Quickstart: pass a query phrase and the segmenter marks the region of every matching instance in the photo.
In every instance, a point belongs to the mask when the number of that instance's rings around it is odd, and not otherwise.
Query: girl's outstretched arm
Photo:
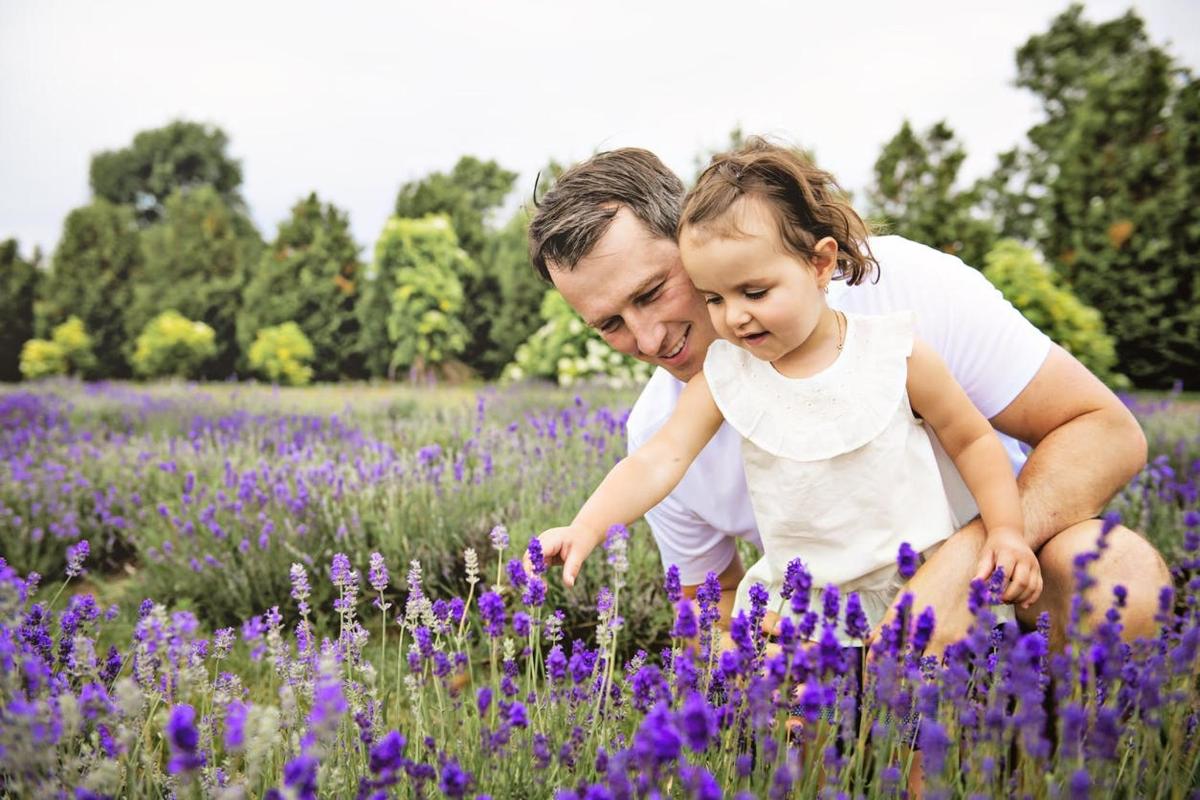
[[[682,392],[678,403],[670,418],[649,441],[614,467],[587,501],[569,526],[547,530],[539,536],[547,563],[563,563],[563,584],[573,586],[582,563],[594,548],[603,541],[607,531],[613,524],[631,524],[664,499],[680,481],[693,461],[718,430],[724,420],[712,397],[707,381],[702,371],[691,379]]]
[[[977,567],[976,578],[987,578],[998,567],[1003,567],[1007,585],[1002,600],[1027,607],[1037,600],[1042,588],[1042,580],[1036,556],[1024,539],[1024,526],[1019,494],[1008,456],[990,424],[972,403],[936,352],[922,341],[916,339],[908,364],[907,386],[911,407],[932,429],[958,469],[977,504],[987,533],[987,539]]]

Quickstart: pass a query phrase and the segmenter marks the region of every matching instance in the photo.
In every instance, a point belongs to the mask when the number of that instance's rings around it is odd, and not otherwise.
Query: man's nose
[[[638,350],[641,354],[649,356],[656,356],[662,348],[666,334],[666,326],[655,320],[641,319],[636,319],[629,322],[634,334]]]

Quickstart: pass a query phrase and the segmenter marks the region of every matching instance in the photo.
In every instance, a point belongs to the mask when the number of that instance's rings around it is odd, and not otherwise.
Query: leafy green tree
[[[395,205],[395,216],[415,219],[431,214],[444,214],[448,216],[462,248],[481,269],[471,274],[458,273],[465,293],[465,306],[462,317],[469,330],[469,342],[462,361],[485,375],[494,375],[504,360],[495,350],[492,333],[501,291],[500,278],[487,261],[490,239],[494,236],[488,221],[512,191],[517,175],[491,160],[482,161],[472,156],[463,156],[448,173],[436,172],[401,187]]]
[[[1043,119],[1028,132],[1028,146],[1004,154],[996,174],[985,184],[987,205],[1003,225],[1004,233],[1035,243],[1069,281],[1081,300],[1101,310],[1116,341],[1120,367],[1140,386],[1165,386],[1178,379],[1191,386],[1200,384],[1200,246],[1200,224],[1195,201],[1200,184],[1197,162],[1197,116],[1200,112],[1200,89],[1194,76],[1148,39],[1142,20],[1132,11],[1105,23],[1084,20],[1082,6],[1074,5],[1055,19],[1047,32],[1033,36],[1017,51],[1018,85],[1033,91],[1042,106]]]
[[[268,327],[259,330],[248,354],[250,367],[274,383],[283,383],[293,386],[307,385],[314,373],[309,364],[315,356],[315,349],[296,322],[289,321],[280,325]]]
[[[90,168],[90,183],[94,194],[113,203],[128,205],[135,209],[140,225],[154,224],[164,216],[166,199],[174,192],[204,185],[212,186],[228,205],[238,210],[245,210],[238,190],[242,182],[241,164],[227,155],[228,137],[220,128],[177,119],[164,127],[139,132],[129,147],[98,153],[93,157]]]
[[[35,336],[34,304],[41,277],[36,265],[21,258],[16,240],[10,239],[0,243],[0,319],[5,321],[0,327],[0,381],[10,382],[20,380],[21,376],[19,368],[21,350],[24,343]]]
[[[1078,299],[1055,272],[1040,260],[1034,252],[1013,239],[999,241],[985,258],[984,276],[1031,322],[1074,356],[1091,371],[1114,388],[1127,388],[1128,379],[1115,372],[1116,354],[1113,337],[1108,334],[1101,313]]]
[[[403,267],[397,270],[398,287],[393,292],[391,313],[388,318],[388,334],[393,346],[389,367],[389,378],[406,369],[411,374],[424,375],[441,369],[466,350],[468,331],[459,317],[464,305],[463,290],[460,282],[448,263],[429,260]]]
[[[174,309],[188,319],[203,322],[215,331],[217,353],[206,365],[201,377],[224,379],[237,370],[239,353],[236,332],[236,320],[249,266],[258,260],[263,246],[259,235],[247,218],[227,204],[213,187],[201,186],[187,191],[178,191],[167,199],[163,220],[143,232],[145,258],[144,277],[137,285],[133,305],[128,316],[128,331],[134,335],[141,332],[148,322],[164,310]]]
[[[169,376],[183,378],[195,377],[200,374],[205,363],[217,353],[215,331],[205,323],[190,320],[173,309],[161,313],[151,320],[136,340],[132,361],[136,372],[140,375],[153,378]]]
[[[239,343],[245,353],[262,329],[290,322],[297,324],[314,351],[315,375],[318,380],[334,381],[341,377],[361,377],[362,368],[357,346],[360,324],[354,308],[361,295],[362,268],[346,214],[330,204],[322,204],[314,192],[296,204],[289,219],[280,225],[275,240],[257,264],[245,292],[237,325]]]
[[[390,218],[376,243],[374,261],[360,302],[357,307],[361,329],[360,338],[362,356],[367,373],[373,377],[394,378],[397,367],[411,365],[406,352],[396,359],[397,340],[391,331],[398,289],[404,288],[406,279],[424,282],[430,274],[424,267],[430,263],[455,278],[463,296],[467,283],[478,283],[480,270],[475,261],[460,247],[449,218],[444,215],[431,215],[420,219]],[[453,313],[461,320],[466,308],[465,296],[450,302],[459,306]],[[429,281],[435,294],[450,282],[439,279]]]
[[[868,214],[882,223],[888,231],[956,255],[972,266],[980,267],[987,252],[998,237],[991,223],[976,216],[971,209],[978,204],[978,189],[959,190],[955,186],[966,152],[950,127],[943,121],[936,123],[922,134],[916,134],[907,119],[893,138],[886,143],[874,166],[874,185],[869,189]]]
[[[39,316],[46,328],[58,324],[73,316],[78,317],[92,337],[95,360],[95,370],[83,374],[87,377],[123,378],[131,375],[126,353],[132,336],[128,335],[127,314],[133,298],[135,284],[142,278],[143,258],[137,225],[130,209],[99,199],[89,205],[73,210],[65,220],[63,233],[52,259],[51,270],[45,281]]]

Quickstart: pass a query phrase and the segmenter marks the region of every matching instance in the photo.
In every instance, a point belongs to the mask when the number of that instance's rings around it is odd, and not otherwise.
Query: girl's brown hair
[[[761,198],[776,219],[780,241],[789,252],[806,260],[813,258],[815,243],[826,237],[832,237],[838,244],[838,262],[834,277],[856,286],[873,272],[877,281],[879,267],[867,243],[871,228],[854,210],[831,174],[818,169],[801,151],[773,144],[760,137],[752,137],[738,150],[716,155],[685,198],[677,235],[682,236],[685,228],[699,228],[712,235],[727,237],[743,235],[727,212],[737,201],[745,197]]]

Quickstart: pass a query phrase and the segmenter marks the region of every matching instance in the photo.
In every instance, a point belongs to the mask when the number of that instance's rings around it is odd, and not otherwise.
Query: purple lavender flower
[[[664,581],[664,589],[670,602],[676,605],[682,598],[682,591],[680,573],[677,565],[671,564],[667,569]]]
[[[540,541],[536,536],[530,540],[527,548],[534,575],[540,575],[546,572],[546,566],[542,546]]]
[[[195,709],[189,704],[179,704],[172,708],[166,725],[167,737],[171,751],[171,758],[168,764],[168,771],[172,774],[188,773],[205,765],[205,755],[198,750],[199,734],[195,724]]]
[[[501,552],[509,546],[509,536],[506,527],[502,525],[497,525],[490,531],[489,538],[492,545],[496,550]]]
[[[673,637],[688,639],[694,638],[699,634],[698,625],[692,601],[685,599],[681,599],[676,603],[677,613],[675,623],[671,633]]]
[[[699,692],[693,691],[688,694],[678,715],[678,725],[688,747],[697,752],[705,751],[710,742],[718,738],[719,734],[717,719],[710,705]]]
[[[461,768],[455,759],[451,758],[444,763],[438,785],[439,789],[449,798],[460,798],[464,797],[472,781],[471,775]]]
[[[244,745],[245,735],[245,725],[248,713],[248,707],[240,701],[235,700],[227,704],[225,718],[225,734],[224,741],[226,749],[232,752],[239,752]]]
[[[846,629],[848,636],[857,639],[865,639],[870,633],[870,625],[868,617],[862,607],[860,596],[857,592],[850,592],[847,597],[845,610],[846,618]]]
[[[544,604],[546,597],[546,586],[545,581],[540,577],[535,575],[530,577],[522,595],[522,600],[524,604],[530,607],[538,607]]]
[[[909,543],[905,542],[900,545],[897,556],[897,565],[900,576],[905,580],[912,578],[916,571],[919,564],[919,556]]]
[[[799,617],[808,611],[811,598],[812,578],[801,559],[797,558],[788,563],[780,593],[783,599],[790,599],[793,613]]]
[[[370,563],[368,577],[369,582],[374,591],[381,593],[387,590],[389,583],[389,574],[383,556],[377,552],[373,552],[370,556]]]
[[[370,770],[376,774],[388,774],[397,772],[404,766],[403,752],[407,743],[405,737],[396,730],[392,730],[381,739],[370,751]]]
[[[506,620],[506,616],[503,598],[497,592],[489,591],[480,596],[478,602],[481,615],[483,619],[486,631],[491,638],[498,638],[503,635]]]
[[[317,759],[311,755],[301,754],[287,763],[284,768],[284,786],[291,788],[297,800],[316,800],[317,794],[317,774],[319,765]]]
[[[68,577],[72,578],[83,574],[84,570],[83,564],[90,554],[90,545],[88,539],[82,539],[76,544],[67,548],[66,556],[67,562],[66,573]]]
[[[349,584],[352,578],[352,568],[348,557],[343,553],[335,553],[332,560],[331,567],[331,580],[334,586],[341,588]]]

